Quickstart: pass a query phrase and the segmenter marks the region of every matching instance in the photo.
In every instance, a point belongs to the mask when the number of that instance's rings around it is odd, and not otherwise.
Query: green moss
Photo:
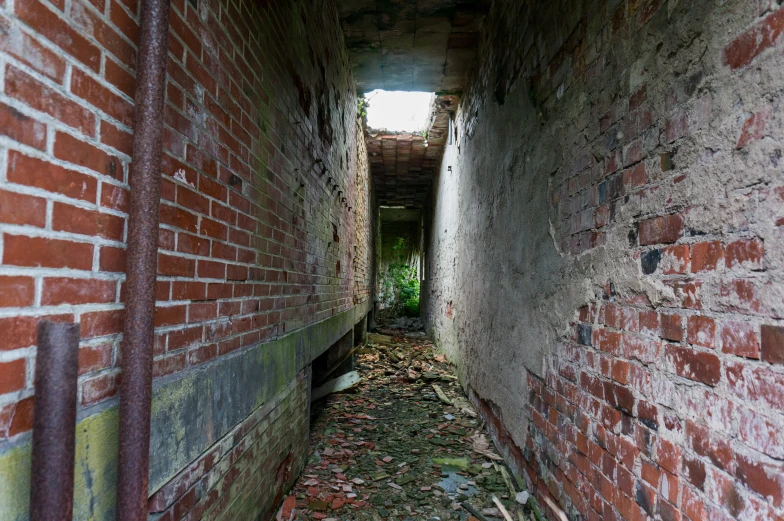
[[[108,520],[114,518],[116,471],[118,414],[117,407],[112,407],[84,419],[77,424],[75,455],[76,462],[74,480],[74,520]],[[0,521],[23,521],[28,519],[28,513],[31,475],[31,445],[27,443],[11,449],[0,455]]]
[[[74,497],[74,519],[93,520],[106,520],[113,519],[116,495],[115,490],[117,475],[116,462],[118,445],[119,407],[113,407],[102,412],[86,418],[77,425],[75,484]]]
[[[0,455],[0,496],[0,518],[4,521],[19,521],[26,520],[28,516],[30,473],[31,449],[29,444],[15,447]]]

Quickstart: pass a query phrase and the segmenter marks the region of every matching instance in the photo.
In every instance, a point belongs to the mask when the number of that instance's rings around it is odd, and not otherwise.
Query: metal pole
[[[80,336],[80,329],[78,324],[43,321],[38,325],[38,341],[35,374],[35,396],[32,441],[32,475],[30,501],[30,521],[71,521],[73,511],[73,498],[78,365],[78,348]]]
[[[128,241],[126,255],[126,302],[123,330],[118,476],[116,511],[116,521],[142,521],[147,519],[152,367],[154,332],[155,287],[156,282],[163,125],[169,21],[169,0],[143,0],[140,8],[141,16],[140,34],[136,71],[135,120],[133,154],[130,179],[131,193]]]

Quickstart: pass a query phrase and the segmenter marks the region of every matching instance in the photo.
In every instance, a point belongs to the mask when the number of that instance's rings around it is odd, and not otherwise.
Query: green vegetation
[[[361,119],[367,116],[367,109],[369,105],[368,100],[363,96],[365,95],[360,95],[357,102],[358,106],[358,114]]]
[[[390,264],[382,275],[382,299],[388,303],[391,314],[413,317],[418,317],[420,313],[419,305],[420,283],[416,268],[404,263],[405,254],[407,247],[405,239],[401,238],[397,239],[392,248],[393,253],[397,261]]]
[[[382,288],[384,294],[384,298],[389,304],[389,309],[392,314],[413,317],[419,317],[419,303],[420,283],[416,273],[416,269],[405,264],[397,263],[388,266],[387,270],[383,277]]]

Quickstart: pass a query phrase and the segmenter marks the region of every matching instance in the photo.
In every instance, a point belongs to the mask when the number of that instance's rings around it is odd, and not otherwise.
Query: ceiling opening
[[[367,123],[370,128],[380,130],[385,130],[393,132],[401,132],[420,133],[425,131],[428,125],[431,108],[435,95],[429,92],[388,91],[377,89],[366,94],[365,99],[367,103]]]

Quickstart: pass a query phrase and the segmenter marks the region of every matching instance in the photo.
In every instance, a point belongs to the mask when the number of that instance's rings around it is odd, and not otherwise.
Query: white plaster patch
[[[645,83],[646,72],[645,68],[648,57],[644,56],[638,60],[630,67],[629,80],[630,91],[633,92],[637,90],[641,85]]]
[[[35,136],[37,140],[42,140],[46,139],[47,135],[47,128],[44,126],[36,126],[35,132]]]
[[[71,17],[75,23],[79,25],[83,30],[86,33],[92,36],[94,35],[94,26],[92,18],[86,10],[86,7],[80,3],[75,2],[72,4]],[[67,37],[70,44],[70,37]]]
[[[187,114],[203,127],[206,127],[207,116],[206,112],[201,105],[197,105],[192,103],[188,103],[186,109]]]
[[[668,251],[664,251],[660,262],[661,268],[664,273],[681,273],[685,272],[687,262],[686,260],[675,255]]]
[[[23,56],[25,61],[29,62],[32,66],[47,75],[52,77],[56,77],[58,73],[57,67],[42,53],[38,47],[26,44],[25,36],[18,26],[7,24],[0,20],[0,29],[3,33],[2,41],[0,41],[0,49],[9,52]]]
[[[772,422],[753,413],[749,413],[748,417],[744,418],[740,424],[740,431],[743,441],[754,449],[765,453],[773,457],[781,459],[784,458],[784,440],[779,433],[784,434],[784,429],[778,427]]]
[[[652,374],[652,396],[656,401],[658,403],[667,407],[673,408],[675,403],[676,389],[673,383],[663,375],[657,374]]]
[[[195,188],[195,184],[187,180],[186,173],[184,169],[180,168],[175,173],[173,177],[178,181],[179,181],[192,187]]]

